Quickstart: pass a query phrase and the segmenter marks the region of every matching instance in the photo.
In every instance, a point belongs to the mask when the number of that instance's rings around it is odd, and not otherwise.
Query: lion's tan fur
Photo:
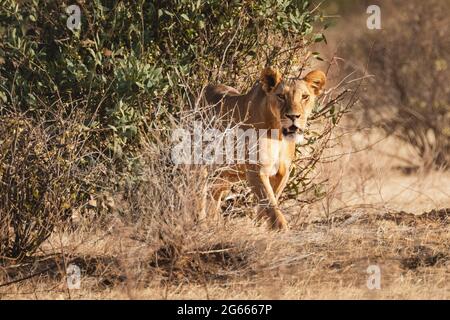
[[[221,118],[226,124],[237,125],[242,128],[267,129],[278,129],[277,137],[265,139],[270,150],[265,156],[265,161],[255,164],[248,164],[234,165],[223,171],[218,179],[219,183],[212,189],[213,198],[220,203],[222,195],[230,188],[231,184],[240,179],[246,179],[258,199],[258,218],[268,218],[271,227],[278,229],[287,229],[287,221],[278,207],[278,199],[286,185],[295,153],[296,138],[301,136],[306,127],[307,119],[312,110],[316,98],[321,92],[326,80],[325,74],[320,71],[311,71],[304,79],[283,80],[281,73],[276,69],[269,67],[263,70],[259,81],[245,94],[240,94],[238,90],[225,85],[207,86],[205,93],[207,103],[214,106],[214,114]],[[289,128],[294,128],[295,132],[290,132]]]

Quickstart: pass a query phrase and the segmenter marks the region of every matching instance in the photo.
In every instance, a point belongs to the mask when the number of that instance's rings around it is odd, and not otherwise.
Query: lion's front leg
[[[287,229],[287,222],[284,216],[281,212],[278,207],[277,200],[272,187],[269,176],[263,173],[258,169],[253,170],[248,170],[247,175],[248,181],[254,192],[258,200],[258,218],[268,218],[270,225],[273,229],[277,229],[282,230]]]
[[[270,181],[275,195],[276,200],[278,201],[282,193],[286,186],[289,179],[289,171],[287,172],[280,172],[276,175],[272,177],[270,177]]]

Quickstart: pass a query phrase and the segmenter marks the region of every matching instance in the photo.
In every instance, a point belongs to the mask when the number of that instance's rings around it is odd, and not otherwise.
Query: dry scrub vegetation
[[[355,135],[340,148],[334,148],[333,152],[350,153],[335,163],[321,165],[321,175],[328,178],[333,190],[321,202],[299,208],[286,202],[283,207],[291,223],[291,231],[284,233],[268,232],[266,226],[256,226],[250,218],[239,216],[223,218],[208,227],[197,225],[192,221],[193,200],[199,196],[185,191],[194,193],[200,183],[193,172],[180,181],[168,182],[172,187],[164,191],[151,184],[137,201],[142,201],[149,215],[158,211],[171,219],[162,219],[156,224],[153,218],[150,231],[141,216],[132,222],[120,217],[119,211],[107,224],[108,230],[85,226],[73,232],[55,232],[39,251],[35,260],[2,268],[2,283],[32,275],[37,276],[0,289],[1,298],[73,298],[118,298],[122,299],[135,298],[168,299],[183,298],[215,299],[256,298],[290,299],[317,298],[430,298],[447,299],[449,295],[449,209],[434,208],[449,208],[450,176],[447,172],[418,173],[408,174],[398,170],[396,161],[384,155],[385,151],[401,148],[397,141],[385,140],[383,146],[376,145],[362,153],[351,153],[357,149],[367,147],[367,134]],[[67,290],[64,274],[65,266],[73,262],[82,268],[82,285],[80,290]],[[368,265],[379,264],[382,274],[381,290],[368,290],[366,286]],[[177,192],[183,195],[179,203],[164,203],[168,196],[178,199]]]
[[[369,52],[364,51],[353,57],[340,45],[336,56],[333,51],[339,36],[359,20],[359,11],[329,34],[328,51],[319,67],[327,70],[330,82],[311,123],[309,145],[299,149],[298,169],[294,174],[281,204],[291,227],[286,233],[272,232],[252,219],[252,200],[244,185],[238,185],[222,204],[222,216],[200,223],[196,218],[207,186],[214,182],[213,172],[206,176],[202,168],[173,166],[168,145],[171,129],[189,124],[203,114],[199,97],[204,84],[191,85],[192,72],[200,80],[223,81],[245,91],[251,84],[260,66],[270,61],[279,66],[289,75],[301,72],[293,66],[311,67],[314,56],[309,42],[283,53],[267,48],[256,54],[251,52],[260,41],[271,41],[273,35],[287,30],[269,30],[254,44],[241,33],[240,45],[232,42],[229,53],[199,62],[196,55],[206,54],[201,46],[193,49],[197,70],[167,67],[164,72],[180,81],[171,87],[154,81],[146,90],[135,89],[120,103],[115,95],[104,98],[117,105],[115,110],[102,109],[102,99],[112,92],[103,91],[93,113],[87,100],[77,104],[78,108],[68,108],[63,96],[50,108],[41,100],[35,110],[26,111],[18,101],[2,105],[0,116],[0,219],[7,222],[0,226],[0,299],[390,299],[450,299],[450,171],[435,155],[449,156],[444,151],[421,154],[414,141],[398,138],[406,132],[398,121],[393,131],[386,131],[385,110],[371,104],[371,88],[382,88],[370,67],[366,69]],[[67,267],[72,264],[81,268],[81,289],[69,290],[66,281]],[[381,290],[369,290],[366,284],[370,264],[381,268]],[[230,6],[230,11],[242,19],[230,23],[246,23],[270,1],[261,1],[260,5],[241,12]],[[190,19],[195,10],[181,20],[188,36],[200,30]],[[151,105],[150,117],[140,116],[142,105],[132,105],[139,98]],[[237,53],[241,47],[247,48],[255,64],[250,64]],[[225,30],[217,42],[225,48],[232,34]],[[110,62],[109,68],[127,70],[120,60]],[[279,62],[293,55],[302,56],[297,61]],[[213,13],[222,3],[210,0]],[[153,85],[164,92],[153,97]],[[149,80],[138,73],[136,83]],[[444,85],[438,97],[448,93],[448,86]],[[159,34],[175,35],[169,27]],[[190,64],[188,57],[180,57],[180,63]],[[375,110],[376,117],[368,115],[367,109]],[[229,72],[234,74],[231,83],[226,80]],[[161,102],[166,96],[169,100],[167,107]],[[145,57],[153,62],[150,50]],[[350,67],[357,72],[348,77]],[[221,60],[221,65],[208,65]],[[296,44],[294,36],[288,44]],[[134,82],[127,78],[122,84]]]

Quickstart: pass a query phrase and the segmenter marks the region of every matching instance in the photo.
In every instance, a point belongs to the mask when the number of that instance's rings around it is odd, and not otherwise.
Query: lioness
[[[264,141],[269,144],[270,152],[265,152],[264,160],[257,163],[235,165],[221,173],[217,184],[212,191],[213,198],[220,204],[222,196],[231,186],[235,182],[241,179],[246,179],[258,199],[257,218],[268,218],[271,227],[275,229],[287,229],[287,222],[284,216],[278,208],[278,200],[288,181],[291,165],[295,155],[295,145],[302,142],[304,138],[303,134],[307,124],[307,120],[314,106],[317,96],[321,94],[326,81],[326,76],[322,71],[316,70],[309,73],[302,79],[284,79],[278,70],[268,66],[262,72],[259,80],[247,94],[240,94],[236,89],[223,85],[207,85],[205,92],[206,101],[210,105],[214,105],[215,114],[241,127],[272,130],[278,134],[274,137],[269,134]]]

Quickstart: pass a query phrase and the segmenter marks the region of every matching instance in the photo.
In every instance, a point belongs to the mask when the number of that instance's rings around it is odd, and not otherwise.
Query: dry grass
[[[319,203],[301,207],[301,212],[294,203],[285,202],[285,209],[291,222],[291,230],[285,233],[268,232],[264,226],[256,226],[248,217],[222,218],[213,225],[188,228],[179,225],[180,233],[172,232],[173,240],[155,238],[127,220],[116,217],[110,222],[108,231],[79,230],[71,233],[55,233],[40,252],[40,261],[2,269],[0,274],[2,283],[29,275],[42,273],[29,279],[0,288],[0,299],[30,298],[43,299],[242,299],[362,299],[419,299],[450,299],[450,249],[450,174],[443,172],[408,172],[401,161],[388,155],[391,151],[397,155],[408,157],[408,151],[397,141],[385,139],[366,150],[354,153],[380,138],[374,132],[353,134],[347,138],[347,142],[330,150],[334,154],[344,154],[338,161],[321,165],[320,174],[329,179],[330,194]],[[81,267],[83,276],[81,290],[67,290],[64,274],[64,265],[74,263]],[[381,290],[369,290],[366,285],[368,266],[374,264],[381,268]]]

